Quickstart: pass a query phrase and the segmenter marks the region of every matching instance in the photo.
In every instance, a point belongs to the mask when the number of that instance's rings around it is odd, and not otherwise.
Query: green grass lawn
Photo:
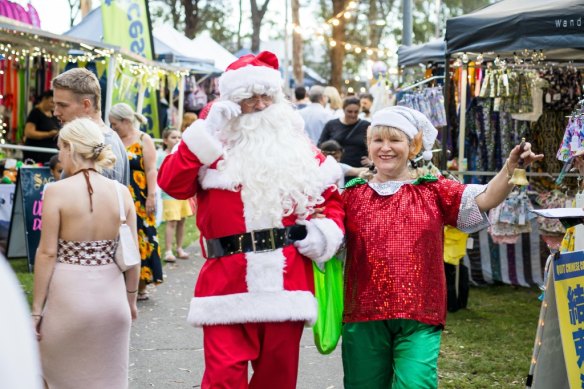
[[[529,370],[541,302],[536,298],[540,295],[540,290],[498,285],[471,289],[468,308],[448,315],[446,327],[442,337],[442,345],[439,363],[440,388],[464,389],[525,387],[525,381]]]
[[[459,389],[502,388],[525,387],[525,380],[529,370],[540,305],[538,298],[539,290],[501,285],[491,286],[471,289],[468,308],[448,315],[446,328],[443,334],[439,365],[440,388]],[[32,274],[28,273],[28,267],[25,259],[10,261],[25,291],[30,303],[32,296]],[[187,218],[185,238],[185,248],[193,244],[198,237],[194,218]],[[161,252],[164,249],[164,223],[158,229]]]

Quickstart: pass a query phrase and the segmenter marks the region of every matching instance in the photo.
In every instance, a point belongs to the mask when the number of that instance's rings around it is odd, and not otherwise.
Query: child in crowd
[[[186,217],[193,215],[190,205],[187,200],[177,200],[162,192],[161,193],[163,204],[163,219],[166,223],[165,238],[166,249],[164,258],[166,262],[175,262],[177,257],[181,259],[186,259],[190,256],[183,248],[184,228]],[[158,154],[157,167],[160,167],[165,157],[170,154],[175,145],[181,140],[181,132],[174,128],[168,128],[163,131],[162,137],[163,139],[163,150]],[[177,256],[174,255],[172,250],[174,237],[176,238]]]
[[[63,168],[57,154],[55,154],[49,159],[48,166],[50,169],[55,181],[57,181],[61,179]]]
[[[333,140],[329,140],[322,143],[320,149],[322,153],[326,156],[331,156],[338,162],[342,169],[343,175],[337,184],[337,185],[341,191],[344,187],[344,176],[353,176],[357,177],[362,173],[367,171],[369,169],[365,167],[353,167],[343,163],[339,163],[343,154],[343,149],[337,141]]]

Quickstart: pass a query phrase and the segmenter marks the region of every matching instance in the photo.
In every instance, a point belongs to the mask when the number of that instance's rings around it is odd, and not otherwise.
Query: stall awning
[[[443,38],[435,39],[423,44],[411,46],[399,46],[397,51],[398,59],[398,66],[405,66],[416,65],[422,63],[432,62],[443,63],[445,60],[446,45]]]
[[[580,0],[503,0],[466,15],[448,19],[446,30],[447,54],[463,52],[471,52],[475,53],[488,52],[509,53],[526,49],[531,50],[544,50],[548,59],[564,60],[573,59],[584,59],[584,2]]]

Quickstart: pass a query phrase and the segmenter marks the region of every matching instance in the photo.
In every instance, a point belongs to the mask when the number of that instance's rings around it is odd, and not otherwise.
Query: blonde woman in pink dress
[[[43,376],[48,389],[79,389],[128,388],[129,339],[131,322],[137,317],[136,301],[139,275],[139,266],[122,273],[114,261],[120,223],[118,193],[122,198],[127,222],[137,240],[133,202],[127,187],[101,175],[99,171],[112,167],[116,161],[110,145],[105,145],[101,130],[90,119],[77,119],[64,126],[59,135],[59,158],[67,178],[47,186],[44,194],[41,237],[35,260],[35,270],[32,315],[40,348]]]

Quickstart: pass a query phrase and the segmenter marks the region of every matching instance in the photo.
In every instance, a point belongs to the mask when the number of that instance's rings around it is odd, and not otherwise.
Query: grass
[[[446,328],[443,334],[439,365],[440,389],[516,388],[525,387],[525,380],[529,370],[540,305],[538,298],[539,290],[501,285],[496,285],[478,288],[472,288],[470,292],[468,308],[448,315]],[[30,302],[32,297],[32,274],[28,272],[26,259],[9,261],[21,282]],[[185,247],[193,244],[198,236],[193,217],[187,219],[185,238]],[[161,251],[164,249],[164,223],[158,228]]]
[[[472,288],[470,292],[468,308],[448,315],[446,327],[442,337],[442,345],[439,363],[440,388],[464,389],[525,387],[525,381],[529,370],[540,307],[540,302],[537,298],[540,293],[539,289],[531,289],[500,285],[477,288]]]
[[[26,258],[22,258],[20,259],[15,259],[9,260],[9,262],[16,274],[22,286],[27,298],[29,304],[32,304],[33,274],[28,271],[28,263]],[[188,247],[198,240],[199,234],[194,217],[188,217],[185,226],[184,247]],[[161,256],[163,256],[165,245],[165,237],[164,233],[166,224],[162,223],[158,228],[158,237]]]

